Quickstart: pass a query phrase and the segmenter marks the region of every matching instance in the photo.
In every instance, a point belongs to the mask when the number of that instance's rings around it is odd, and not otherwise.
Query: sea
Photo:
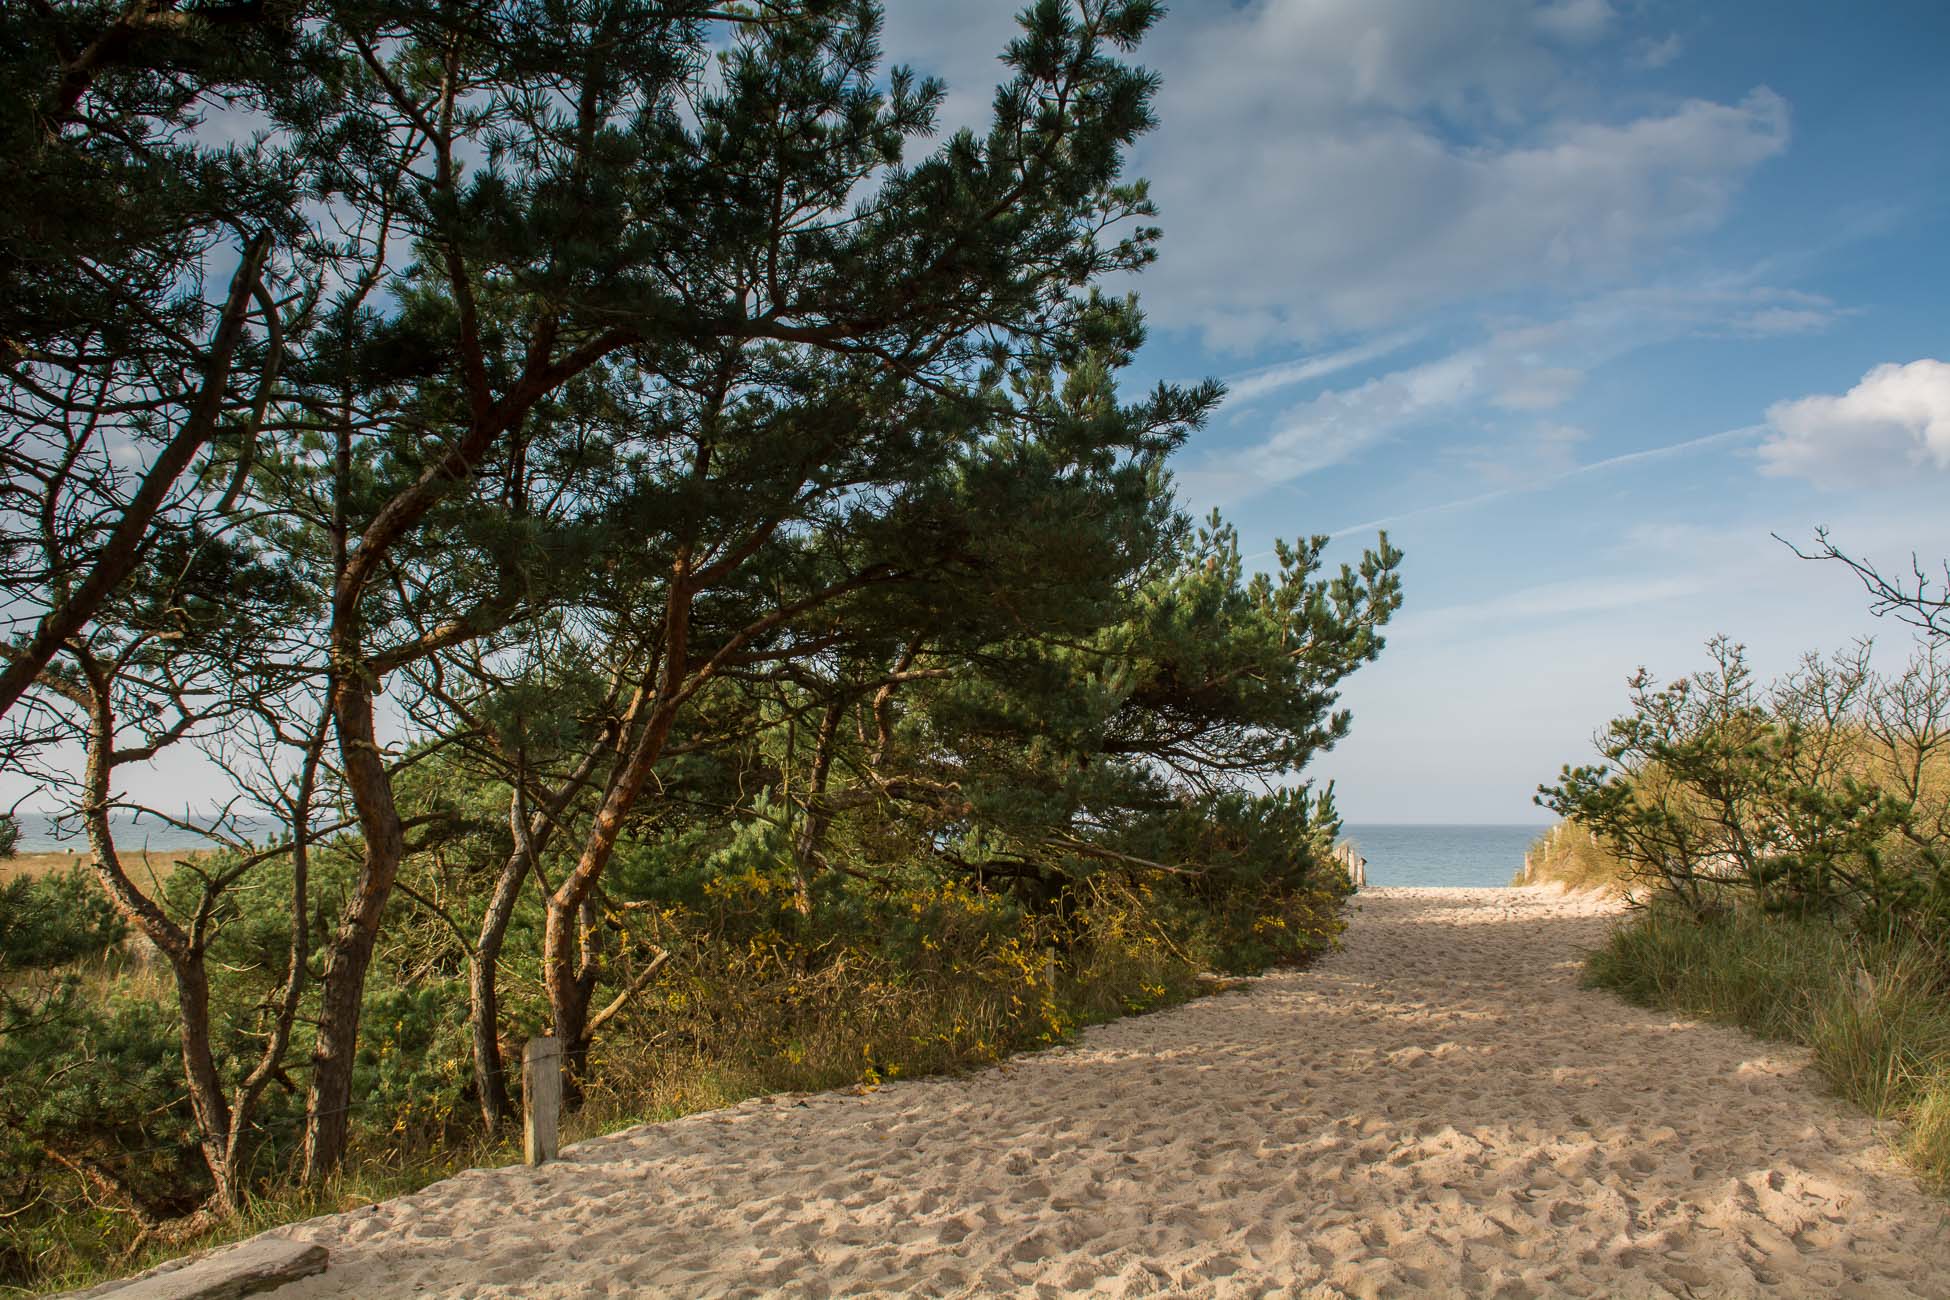
[[[212,840],[196,831],[149,815],[120,813],[110,816],[117,843],[128,850],[172,851],[214,847]],[[17,851],[21,853],[67,852],[86,854],[89,849],[78,818],[57,819],[54,815],[20,811],[13,815],[20,829]],[[226,827],[228,837],[264,841],[273,830],[270,821],[245,818],[233,819]],[[184,817],[193,826],[210,826],[209,817]]]
[[[1508,886],[1521,867],[1525,853],[1547,827],[1535,825],[1455,824],[1373,824],[1345,823],[1341,834],[1354,842],[1367,862],[1368,885],[1467,887]]]

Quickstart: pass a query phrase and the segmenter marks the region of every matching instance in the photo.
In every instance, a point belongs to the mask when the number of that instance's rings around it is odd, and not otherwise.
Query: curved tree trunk
[[[528,856],[523,845],[518,844],[498,874],[468,969],[473,1065],[478,1100],[485,1129],[492,1136],[514,1115],[514,1106],[507,1087],[505,1062],[500,1049],[497,969],[508,926],[521,888],[527,879]]]
[[[98,880],[120,915],[147,938],[169,962],[176,986],[179,1020],[179,1049],[200,1148],[213,1182],[213,1202],[227,1213],[240,1209],[243,1197],[230,1158],[231,1118],[211,1044],[208,977],[200,935],[185,929],[135,886],[120,862],[109,819],[112,771],[115,765],[116,719],[110,696],[112,685],[108,671],[85,652],[76,652],[89,688],[80,701],[88,708],[89,722],[82,811]]]
[[[614,729],[606,726],[575,768],[532,815],[525,812],[524,771],[518,771],[510,801],[509,825],[514,845],[497,878],[469,964],[469,990],[475,1080],[484,1123],[490,1135],[515,1113],[499,1040],[498,961],[520,892],[531,868],[546,889],[539,858],[560,825],[560,821],[594,771],[613,739]]]

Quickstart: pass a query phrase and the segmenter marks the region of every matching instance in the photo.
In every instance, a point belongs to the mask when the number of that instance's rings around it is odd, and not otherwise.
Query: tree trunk
[[[526,846],[519,841],[498,875],[469,964],[469,994],[474,1072],[478,1099],[485,1128],[492,1137],[513,1116],[514,1107],[506,1084],[506,1071],[499,1040],[497,965],[511,917],[529,868]]]
[[[233,1158],[231,1117],[211,1048],[208,979],[201,949],[196,949],[182,963],[173,963],[181,1014],[181,1048],[193,1111],[199,1129],[200,1145],[213,1180],[212,1202],[230,1216],[242,1209],[242,1190]]]
[[[383,913],[404,855],[403,831],[374,727],[372,686],[353,655],[343,653],[346,636],[334,632],[338,661],[354,665],[341,676],[333,707],[342,766],[365,840],[365,855],[352,892],[328,946],[323,977],[304,1144],[304,1178],[316,1185],[342,1161],[348,1142],[352,1079],[365,980]]]
[[[577,957],[587,955],[578,940],[576,923],[613,851],[627,816],[665,746],[681,702],[681,688],[689,676],[688,637],[692,597],[689,547],[679,549],[666,602],[662,651],[655,678],[643,685],[650,697],[642,725],[613,773],[575,866],[548,900],[544,944],[544,972],[556,1037],[563,1055],[572,1097],[579,1094],[579,1074],[587,1058],[590,1005],[599,971]]]
[[[498,1033],[498,960],[521,888],[531,867],[541,882],[539,859],[563,817],[613,741],[614,729],[606,726],[570,775],[531,816],[524,811],[525,761],[516,775],[508,819],[514,848],[499,872],[468,969],[475,1079],[484,1122],[490,1135],[514,1113]]]
[[[689,659],[689,622],[694,594],[690,548],[679,548],[665,610],[660,664],[656,666],[654,682],[644,681],[641,690],[643,720],[612,774],[575,866],[549,898],[544,943],[544,971],[556,1036],[568,1064],[577,1068],[586,1060],[591,1030],[590,1007],[599,972],[591,963],[577,960],[590,952],[579,942],[577,922],[613,852],[626,819],[657,761],[661,758],[678,713],[688,695],[744,640],[837,596],[885,575],[886,570],[865,570],[791,605],[783,606],[728,639],[713,656],[694,668]]]
[[[817,737],[813,766],[803,810],[803,819],[794,840],[794,906],[802,917],[811,913],[810,880],[817,867],[817,856],[831,820],[831,814],[824,797],[829,781],[830,770],[839,727],[845,711],[844,703],[836,701],[824,711]]]
[[[322,708],[317,729],[307,746],[297,791],[290,806],[292,874],[292,915],[286,974],[269,1036],[252,1071],[235,1087],[230,1109],[230,1127],[225,1160],[235,1184],[247,1158],[251,1117],[261,1093],[274,1077],[279,1077],[301,1003],[309,958],[309,855],[311,839],[310,817],[319,763],[329,736],[330,712]]]
[[[214,1184],[213,1201],[228,1214],[241,1207],[241,1193],[229,1155],[231,1119],[211,1046],[209,1018],[209,988],[202,945],[132,883],[120,862],[108,815],[117,728],[110,695],[112,680],[87,652],[77,652],[89,689],[86,701],[89,712],[83,815],[99,881],[120,915],[147,938],[169,961],[177,988],[180,1052],[201,1151]]]

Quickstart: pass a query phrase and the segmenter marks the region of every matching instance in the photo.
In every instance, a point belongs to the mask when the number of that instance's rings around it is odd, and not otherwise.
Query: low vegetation
[[[1258,913],[1243,935],[1181,894],[1104,878],[1084,886],[1067,918],[1029,912],[1012,895],[939,884],[879,893],[840,886],[808,925],[776,872],[723,879],[686,897],[660,899],[658,923],[670,959],[600,1040],[581,1079],[585,1100],[566,1125],[566,1140],[780,1091],[876,1086],[899,1079],[972,1068],[1066,1040],[1087,1024],[1175,1005],[1201,992],[1207,971],[1303,961],[1331,945],[1341,923],[1333,878]],[[398,936],[414,957],[385,963],[368,1006],[368,1049],[362,1054],[354,1158],[323,1185],[294,1187],[275,1173],[297,1147],[303,1110],[290,1098],[268,1104],[248,1197],[236,1216],[177,1219],[208,1196],[191,1116],[182,1096],[167,991],[89,877],[74,872],[15,881],[0,900],[0,950],[9,954],[0,994],[0,1120],[0,1196],[25,1211],[0,1227],[0,1250],[15,1284],[35,1289],[77,1286],[286,1221],[398,1194],[466,1167],[518,1159],[518,1136],[483,1128],[468,1053],[468,1026],[452,1015],[458,982],[413,968],[438,965],[434,933]],[[509,999],[530,1014],[545,1001],[530,958]],[[276,916],[239,916],[239,931],[272,927]]]
[[[1821,919],[1764,916],[1752,908],[1734,908],[1704,919],[1669,905],[1651,908],[1621,927],[1587,962],[1587,981],[1637,1003],[1744,1028],[1760,1036],[1805,1045],[1834,1090],[1877,1117],[1907,1120],[1900,1146],[1914,1167],[1935,1185],[1950,1191],[1950,984],[1940,952],[1903,932],[1864,932]]]
[[[1569,890],[1600,890],[1608,892],[1622,892],[1628,888],[1625,864],[1605,848],[1602,842],[1579,822],[1567,820],[1558,823],[1539,835],[1526,853],[1524,863],[1511,881],[1514,886],[1557,885]]]

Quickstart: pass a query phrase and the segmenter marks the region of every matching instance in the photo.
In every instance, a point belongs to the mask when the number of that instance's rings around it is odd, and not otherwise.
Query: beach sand
[[[1310,970],[1278,974],[1175,1010],[1098,1027],[1075,1046],[1019,1059],[971,1077],[903,1082],[870,1093],[775,1097],[581,1143],[552,1166],[470,1172],[392,1202],[279,1230],[330,1247],[329,1271],[275,1292],[279,1300],[318,1297],[954,1294],[1950,1297],[1950,1233],[1945,1206],[1899,1168],[1872,1122],[1825,1093],[1802,1052],[1637,1008],[1576,986],[1580,953],[1601,940],[1615,904],[1541,889],[1381,889],[1358,898],[1344,948]]]

